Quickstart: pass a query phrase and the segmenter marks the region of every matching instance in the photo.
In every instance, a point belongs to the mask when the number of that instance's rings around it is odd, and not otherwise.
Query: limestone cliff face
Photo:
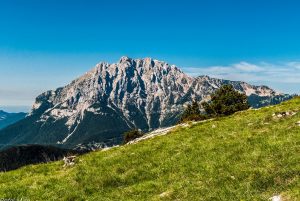
[[[33,124],[36,128],[37,132],[33,138],[36,142],[51,143],[55,143],[73,146],[77,144],[94,142],[119,143],[122,132],[132,128],[139,128],[145,131],[174,124],[178,120],[179,116],[184,109],[184,105],[189,103],[193,100],[201,101],[209,98],[212,93],[222,85],[227,84],[232,84],[235,88],[250,97],[250,102],[253,107],[259,107],[263,105],[274,104],[291,97],[287,95],[280,94],[265,86],[253,86],[243,82],[237,82],[211,78],[207,76],[201,76],[194,78],[184,73],[176,66],[160,61],[149,58],[141,59],[133,59],[126,57],[122,57],[116,64],[100,63],[93,69],[63,88],[59,88],[53,91],[46,92],[37,97],[31,112],[26,118],[34,120]],[[30,140],[25,137],[25,141]]]

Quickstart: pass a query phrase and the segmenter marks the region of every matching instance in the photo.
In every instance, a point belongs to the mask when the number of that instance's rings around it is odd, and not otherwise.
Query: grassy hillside
[[[195,124],[189,127],[179,128],[164,136],[157,137],[134,144],[88,154],[79,157],[75,166],[64,168],[61,161],[52,163],[30,166],[14,171],[0,174],[0,198],[26,198],[30,200],[252,200],[266,200],[275,195],[281,195],[284,200],[300,200],[300,126],[296,124],[300,119],[300,97],[273,107],[247,111],[238,113],[229,117],[218,119],[212,121]],[[279,118],[271,116],[276,112],[285,112],[288,111],[296,111],[296,115]]]

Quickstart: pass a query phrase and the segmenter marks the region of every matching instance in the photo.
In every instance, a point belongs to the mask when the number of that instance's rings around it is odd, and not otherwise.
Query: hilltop
[[[220,118],[173,128],[167,134],[135,143],[100,151],[92,152],[77,158],[74,166],[64,168],[62,161],[46,164],[32,165],[13,171],[0,174],[0,197],[11,198],[26,198],[32,200],[183,200],[266,200],[275,195],[280,195],[283,200],[300,200],[300,168],[299,164],[300,158],[300,97],[288,101],[274,106],[240,112],[228,117]]]

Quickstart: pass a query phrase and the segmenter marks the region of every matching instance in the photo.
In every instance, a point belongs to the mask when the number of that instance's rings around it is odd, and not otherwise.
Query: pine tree
[[[192,104],[189,104],[183,113],[179,122],[180,123],[187,121],[198,121],[206,119],[206,115],[201,114],[200,107],[200,105],[195,101],[193,101]]]
[[[144,135],[141,131],[137,129],[133,129],[133,130],[128,131],[123,134],[123,142],[124,144],[128,143],[128,142],[140,137],[142,137]]]
[[[237,92],[232,85],[223,85],[220,89],[216,90],[216,92],[211,95],[211,101],[202,103],[201,106],[204,110],[205,114],[201,113],[200,106],[196,101],[193,101],[192,104],[189,104],[181,116],[180,123],[187,121],[198,121],[210,118],[221,116],[225,116],[230,115],[238,111],[245,110],[250,107],[248,102],[247,95]]]
[[[212,116],[223,116],[230,115],[238,111],[245,110],[249,108],[250,107],[247,98],[248,97],[244,94],[240,93],[234,89],[232,85],[224,85],[214,93],[211,97],[211,101],[207,103],[208,102],[201,104],[204,109],[207,115]]]

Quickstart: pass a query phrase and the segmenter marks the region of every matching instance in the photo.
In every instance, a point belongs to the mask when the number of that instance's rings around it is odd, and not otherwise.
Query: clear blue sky
[[[53,89],[66,84],[74,78],[87,71],[100,61],[116,62],[123,54],[132,57],[151,57],[175,64],[191,75],[207,74],[218,77],[247,81],[254,84],[267,84],[281,91],[291,93],[299,92],[300,76],[300,12],[300,1],[294,0],[200,0],[196,1],[186,0],[182,1],[144,0],[97,0],[8,0],[0,2],[0,104],[3,108],[19,106],[18,110],[24,106],[29,107],[33,102],[36,95],[48,89]]]

